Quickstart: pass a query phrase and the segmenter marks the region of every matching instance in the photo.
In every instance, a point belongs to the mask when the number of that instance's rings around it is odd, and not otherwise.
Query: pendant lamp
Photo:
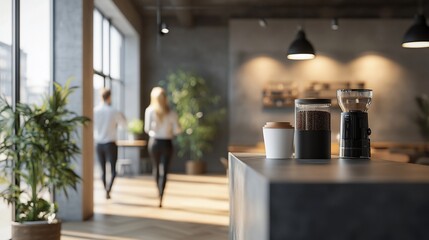
[[[166,23],[165,22],[161,22],[160,26],[159,27],[159,33],[162,35],[168,34],[169,33],[169,29]]]
[[[415,16],[413,25],[411,26],[405,34],[403,38],[402,45],[402,47],[407,48],[425,48],[429,47],[429,28],[426,22],[426,17],[425,19],[424,13],[423,0],[419,0],[418,12],[419,13]]]
[[[417,14],[414,19],[414,23],[408,30],[405,34],[402,43],[402,47],[407,48],[424,48],[429,47],[429,28],[427,24],[426,23],[426,19],[424,15],[422,14]]]
[[[313,59],[315,56],[315,51],[312,45],[307,39],[304,30],[300,27],[298,30],[295,40],[292,42],[288,50],[287,54],[287,58],[293,60],[304,60]]]
[[[157,0],[157,10],[156,14],[157,20],[158,32],[160,36],[162,36],[168,34],[170,30],[169,29],[167,25],[163,20],[162,22],[162,12],[161,14],[162,8],[161,1],[159,0]]]

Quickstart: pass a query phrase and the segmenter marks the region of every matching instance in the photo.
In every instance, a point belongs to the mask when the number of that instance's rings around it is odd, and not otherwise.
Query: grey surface
[[[375,19],[360,20],[354,19],[341,19],[340,30],[331,31],[329,19],[307,19],[303,21],[291,19],[270,19],[267,29],[259,27],[255,19],[232,19],[229,26],[229,57],[230,61],[229,94],[230,118],[229,116],[230,143],[235,145],[254,144],[262,140],[262,127],[266,121],[294,121],[294,108],[263,110],[262,103],[262,90],[265,84],[272,81],[289,82],[301,89],[305,88],[310,82],[361,81],[366,82],[366,87],[374,90],[374,99],[369,111],[369,123],[372,130],[371,141],[394,141],[403,142],[421,141],[417,126],[413,119],[417,111],[414,97],[419,94],[428,93],[429,89],[428,49],[405,49],[400,46],[403,34],[409,26],[409,20]],[[286,51],[296,34],[298,24],[304,24],[307,37],[314,47],[318,55],[313,61],[291,61],[286,58]],[[332,113],[332,139],[336,140],[336,135],[339,131],[339,123],[340,111],[338,107]]]
[[[357,159],[341,159],[337,158],[327,159],[285,159],[281,160],[273,159],[265,159],[265,155],[253,155],[237,153],[233,155],[251,169],[271,182],[288,183],[384,183],[393,183],[416,182],[429,183],[429,167],[415,164],[405,164],[391,161],[379,160]]]
[[[267,161],[263,155],[241,154],[230,154],[229,158],[230,166],[230,202],[231,206],[230,239],[259,239],[399,239],[428,239],[429,235],[426,226],[429,217],[429,167],[425,166],[373,160],[359,163],[333,159],[328,162],[321,160],[307,161],[303,163],[296,160],[272,161]],[[256,209],[253,215],[248,213],[249,209]],[[249,231],[253,235],[245,235]]]
[[[230,200],[230,239],[267,239],[269,227],[269,213],[266,209],[266,207],[269,203],[269,181],[261,175],[255,173],[254,170],[237,161],[231,161],[231,158],[229,161],[229,169],[233,169],[229,173],[230,196],[234,196]]]
[[[177,23],[173,23],[169,22],[171,29],[169,34],[159,38],[159,46],[157,49],[157,32],[156,23],[151,19],[145,19],[144,24],[143,46],[143,58],[142,62],[143,66],[141,73],[143,77],[142,86],[142,113],[149,104],[150,96],[150,92],[153,87],[158,85],[161,80],[165,80],[168,74],[179,69],[192,71],[206,79],[208,83],[213,89],[212,93],[216,94],[221,96],[220,106],[225,108],[227,107],[228,57],[228,31],[226,27],[222,26],[212,26],[198,27],[190,29],[177,26]],[[208,162],[208,172],[221,172],[225,170],[219,161],[220,157],[227,157],[227,148],[228,138],[227,119],[223,123],[219,125],[218,133],[213,144],[213,151],[204,155],[204,161]],[[176,172],[183,172],[185,167],[185,162],[189,156],[182,158],[174,157],[170,170]]]
[[[79,114],[82,114],[83,84],[83,70],[82,66],[83,56],[82,29],[83,9],[82,0],[55,0],[55,20],[55,43],[54,47],[55,51],[54,61],[55,65],[55,76],[54,80],[63,85],[69,78],[73,78],[72,85],[80,87],[70,96],[68,106],[69,110],[74,111]],[[81,221],[83,218],[83,188],[82,183],[78,183],[76,192],[72,189],[68,191],[68,198],[61,192],[57,194],[57,199],[60,211],[58,213],[60,219],[68,221]],[[76,159],[75,171],[79,176],[83,176],[83,160],[81,156],[77,156]],[[79,147],[82,148],[82,141],[78,140]]]

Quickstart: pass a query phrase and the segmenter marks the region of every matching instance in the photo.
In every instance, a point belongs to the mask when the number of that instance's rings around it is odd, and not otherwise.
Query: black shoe
[[[111,198],[110,193],[111,192],[106,192],[106,199],[110,199]]]
[[[160,196],[159,204],[159,208],[162,208],[162,202],[163,198],[164,197]]]

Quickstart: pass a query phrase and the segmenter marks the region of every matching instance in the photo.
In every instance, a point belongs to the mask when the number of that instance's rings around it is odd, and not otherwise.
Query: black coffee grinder
[[[371,130],[368,125],[368,116],[367,112],[372,100],[372,90],[368,89],[344,89],[340,90],[337,90],[337,96],[338,102],[343,112],[341,114],[340,140],[340,157],[349,158],[370,158],[370,142],[369,135],[371,134]]]

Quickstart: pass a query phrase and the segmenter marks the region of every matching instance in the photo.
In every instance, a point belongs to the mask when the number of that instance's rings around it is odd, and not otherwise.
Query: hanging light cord
[[[161,1],[159,0],[157,0],[157,26],[160,26],[161,22]]]
[[[156,19],[156,46],[158,53],[160,50],[160,36],[159,32],[161,24],[161,4],[160,0],[157,0],[157,4]]]
[[[423,0],[418,0],[418,14],[423,15],[424,15],[424,5]]]

